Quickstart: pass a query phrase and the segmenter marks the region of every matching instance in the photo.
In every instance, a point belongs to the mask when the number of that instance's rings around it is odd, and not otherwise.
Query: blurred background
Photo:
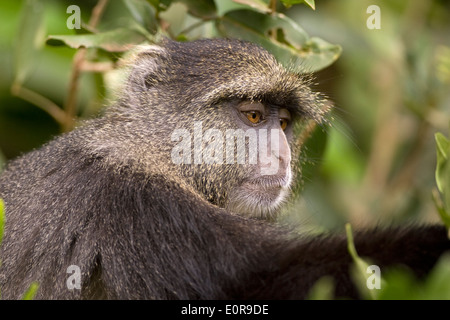
[[[440,220],[430,194],[435,184],[436,153],[435,132],[441,132],[448,136],[450,113],[450,1],[388,0],[383,1],[347,0],[315,0],[315,10],[304,4],[287,8],[278,3],[278,10],[300,25],[312,37],[318,37],[343,48],[336,62],[318,72],[316,89],[323,92],[335,103],[332,126],[320,128],[313,134],[308,146],[301,192],[281,219],[282,222],[302,226],[316,230],[342,229],[344,223],[350,222],[357,226],[381,224],[405,224]],[[68,35],[76,32],[67,28],[66,22],[69,16],[66,10],[69,5],[76,4],[80,7],[83,21],[89,21],[90,14],[97,1],[23,1],[1,0],[0,5],[0,150],[0,167],[8,160],[39,146],[66,129],[61,125],[59,108],[67,103],[75,49],[65,46],[49,46],[45,40],[48,35]],[[96,51],[97,72],[81,72],[74,115],[80,120],[98,115],[114,94],[113,71],[120,54]],[[178,31],[189,27],[188,0],[170,4],[164,11],[155,10],[159,25],[164,25],[165,30],[181,41],[185,35]],[[121,16],[124,10],[119,1],[110,1],[98,28],[109,30],[122,23]],[[368,29],[367,22],[371,15],[366,8],[375,3],[380,9],[380,29]],[[200,27],[186,30],[187,38],[216,36],[207,22]]]

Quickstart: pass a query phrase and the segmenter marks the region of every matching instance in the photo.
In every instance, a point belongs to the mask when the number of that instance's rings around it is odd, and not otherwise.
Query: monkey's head
[[[181,43],[165,40],[158,46],[145,47],[139,52],[131,70],[124,96],[109,116],[126,119],[128,124],[121,127],[124,132],[129,128],[138,128],[139,134],[123,134],[141,142],[129,142],[128,149],[138,163],[147,163],[146,170],[153,172],[161,170],[169,177],[185,181],[207,200],[234,213],[256,217],[268,218],[277,212],[289,193],[294,171],[291,167],[299,157],[294,136],[300,125],[311,119],[321,123],[327,110],[324,100],[309,88],[309,78],[283,68],[272,55],[257,45],[235,40],[216,39]],[[164,168],[154,168],[160,164],[164,162]],[[139,145],[139,151],[131,151]]]

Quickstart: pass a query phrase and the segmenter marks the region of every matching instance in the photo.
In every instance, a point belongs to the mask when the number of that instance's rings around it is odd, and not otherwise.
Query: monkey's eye
[[[245,114],[247,118],[250,122],[254,124],[259,124],[257,123],[261,122],[262,115],[261,114],[259,111],[247,111],[249,112],[245,112]]]
[[[286,119],[280,118],[280,126],[283,131],[285,130],[288,124],[288,120]]]
[[[257,126],[261,124],[266,121],[266,115],[268,111],[267,107],[263,104],[259,102],[244,101],[237,106],[237,109],[239,112],[240,117],[245,124],[251,126]]]
[[[291,115],[289,111],[287,109],[283,108],[279,110],[279,114],[280,126],[282,130],[285,130],[291,121]]]

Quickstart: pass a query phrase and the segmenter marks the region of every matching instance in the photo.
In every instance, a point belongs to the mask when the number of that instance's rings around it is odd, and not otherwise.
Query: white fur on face
[[[256,183],[245,182],[230,192],[225,208],[231,212],[241,215],[250,217],[266,219],[274,218],[279,212],[281,208],[286,201],[290,193],[290,187],[292,180],[291,168],[289,166],[286,176],[275,184],[271,181],[266,185],[262,182],[255,184]]]

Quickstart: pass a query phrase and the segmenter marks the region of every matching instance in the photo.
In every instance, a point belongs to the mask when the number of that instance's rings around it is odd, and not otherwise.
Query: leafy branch
[[[62,107],[40,93],[28,88],[23,85],[31,69],[31,62],[39,52],[39,46],[44,43],[42,36],[45,32],[43,24],[44,18],[43,3],[39,0],[25,2],[21,23],[21,30],[16,47],[18,53],[16,61],[16,76],[10,90],[13,94],[39,107],[51,116],[60,126],[62,131],[70,131],[76,124],[77,104],[80,88],[80,77],[83,71],[105,73],[115,68],[115,59],[136,45],[151,42],[162,36],[180,40],[192,40],[198,37],[198,28],[210,22],[216,33],[228,37],[238,38],[260,44],[273,53],[280,62],[290,66],[301,65],[311,72],[324,68],[334,62],[340,54],[341,48],[318,38],[310,38],[300,25],[278,11],[277,0],[204,0],[200,1],[184,0],[147,1],[143,0],[124,0],[112,2],[105,0],[99,0],[92,10],[88,24],[82,24],[83,31],[76,34],[56,35],[47,35],[46,44],[52,46],[66,46],[77,50],[73,57],[67,94]],[[167,11],[178,1],[187,7],[186,26],[179,31],[172,30],[172,26],[180,22],[162,14]],[[108,25],[112,18],[105,14],[105,7],[123,5],[123,23],[119,26],[110,28],[106,31],[98,27],[101,21]],[[301,2],[314,9],[315,5],[314,0],[280,0],[286,8]],[[96,52],[115,53],[108,56],[110,61],[95,62]],[[86,54],[91,48],[93,55]],[[209,37],[208,33],[201,37]]]

